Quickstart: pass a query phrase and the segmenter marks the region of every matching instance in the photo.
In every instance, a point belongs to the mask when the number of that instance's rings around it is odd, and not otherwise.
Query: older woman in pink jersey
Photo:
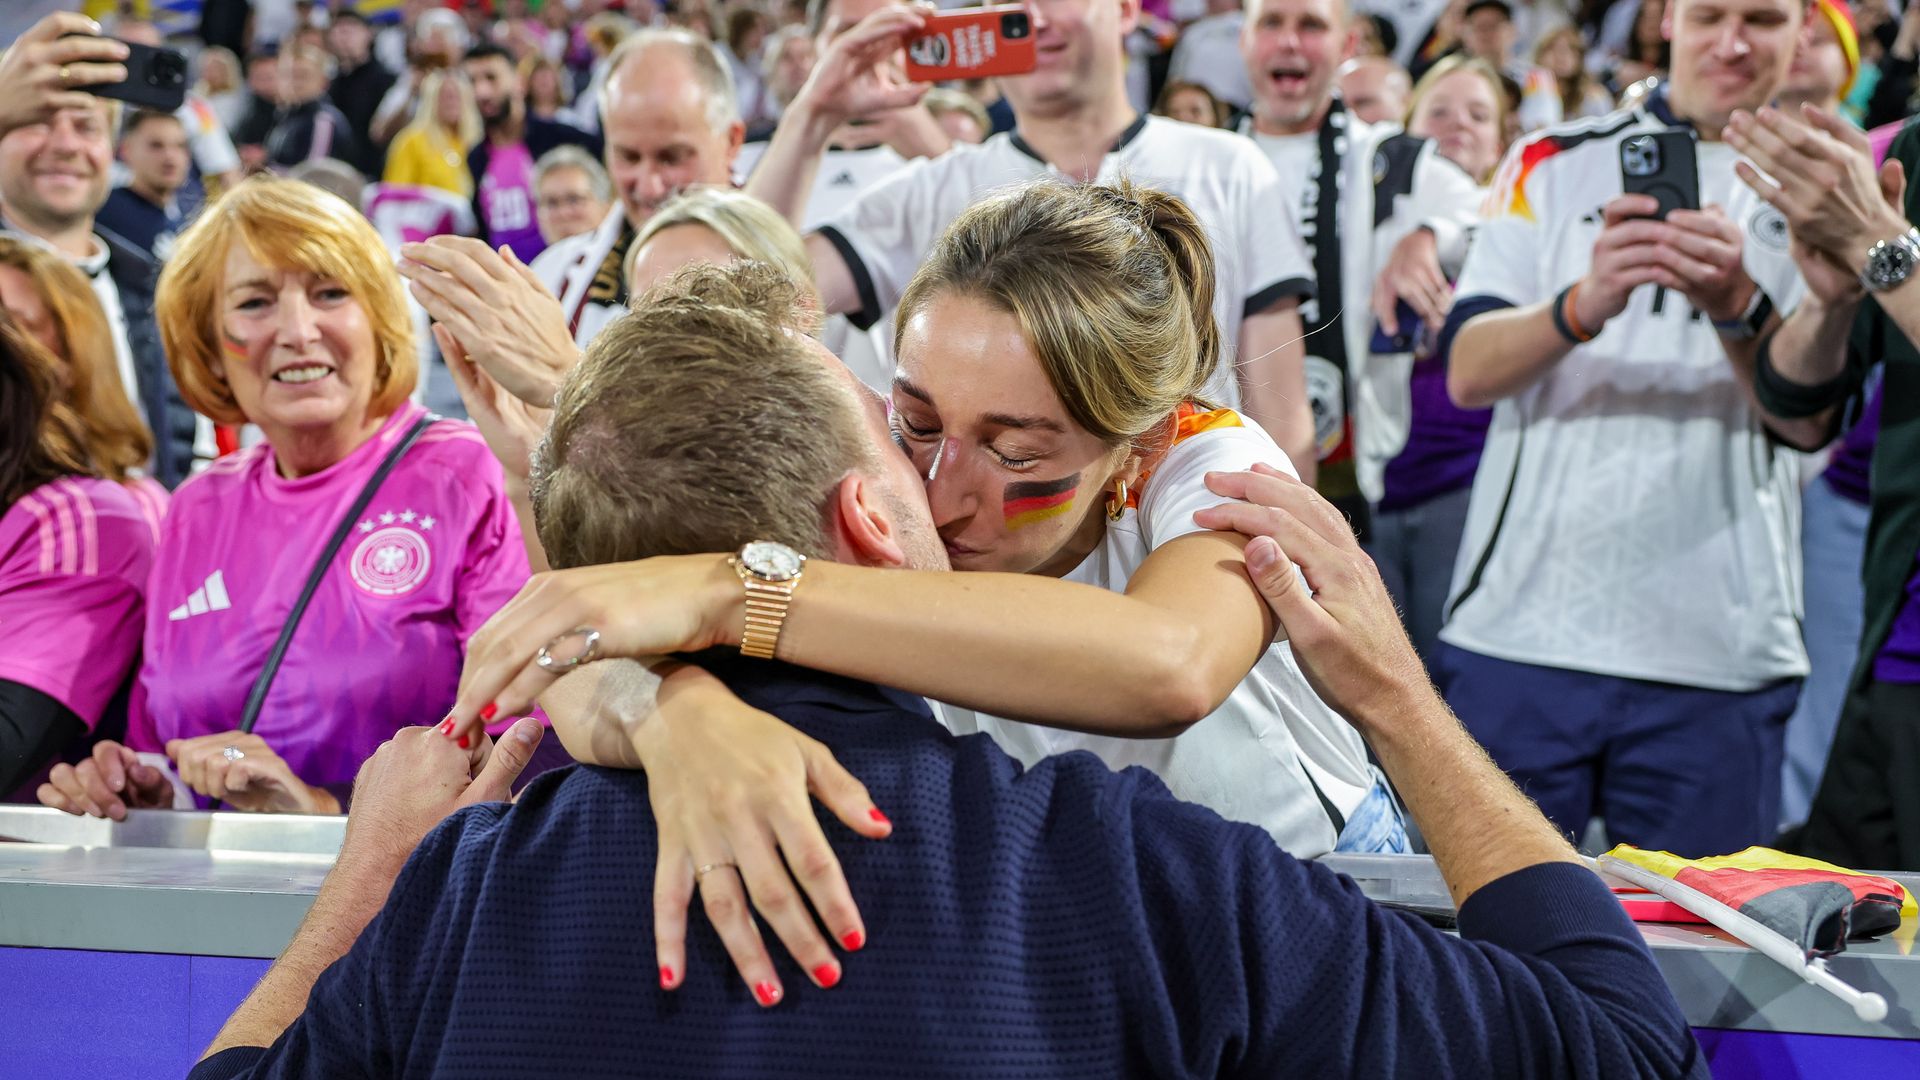
[[[465,641],[529,576],[526,553],[498,463],[471,424],[433,420],[407,398],[416,381],[415,348],[402,290],[380,237],[360,214],[335,196],[298,181],[261,178],[240,186],[212,206],[180,237],[158,285],[157,316],[175,378],[187,403],[220,423],[257,425],[266,442],[216,463],[178,488],[155,557],[127,745],[133,751],[163,751],[191,791],[251,811],[337,813],[360,764],[399,727],[437,721],[454,699]],[[161,785],[132,783],[131,756],[97,755],[44,790],[44,803],[118,818],[127,807],[172,804],[174,794]],[[249,698],[265,690],[251,731],[243,730]],[[276,665],[272,658],[290,621],[296,624]],[[312,579],[310,603],[295,612]]]

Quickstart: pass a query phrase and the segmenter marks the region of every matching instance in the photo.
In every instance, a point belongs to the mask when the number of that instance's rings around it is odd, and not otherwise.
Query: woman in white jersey
[[[1116,767],[1146,765],[1178,795],[1261,827],[1298,854],[1402,848],[1405,834],[1357,734],[1310,689],[1245,569],[1242,537],[1200,527],[1194,512],[1227,501],[1206,489],[1206,474],[1287,461],[1261,428],[1193,399],[1220,361],[1208,247],[1201,225],[1178,199],[1154,191],[1048,182],[991,198],[963,214],[935,247],[900,303],[892,422],[896,438],[924,475],[934,522],[958,574],[878,570],[814,560],[795,596],[806,626],[780,639],[781,659],[924,694],[949,705],[943,717],[956,732],[986,731],[1023,762],[1074,749],[1091,750]],[[674,651],[738,639],[740,582],[717,554],[587,568],[604,587],[611,571],[623,579],[603,613],[554,604],[554,582],[533,586],[475,639],[454,720],[458,729],[490,707],[516,713],[551,681],[530,650],[583,622],[600,630],[602,656]],[[582,760],[603,760],[606,735],[626,740],[616,720],[568,714],[550,695],[545,706]],[[696,866],[780,858],[766,850],[700,850]],[[734,628],[679,638],[665,623]],[[687,781],[694,770],[677,762],[671,779],[656,771],[656,787]],[[672,695],[662,693],[661,717],[673,723]]]

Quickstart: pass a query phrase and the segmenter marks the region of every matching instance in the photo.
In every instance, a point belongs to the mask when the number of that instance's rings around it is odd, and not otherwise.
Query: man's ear
[[[843,561],[866,566],[898,567],[907,565],[907,558],[899,539],[898,526],[876,481],[855,470],[843,478],[833,496],[834,515],[833,530]]]

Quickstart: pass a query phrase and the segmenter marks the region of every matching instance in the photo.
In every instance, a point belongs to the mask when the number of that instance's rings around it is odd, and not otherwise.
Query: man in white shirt
[[[1352,409],[1353,388],[1367,355],[1373,324],[1369,311],[1378,272],[1391,266],[1427,268],[1426,279],[1443,280],[1442,265],[1457,268],[1465,254],[1467,232],[1482,198],[1472,179],[1425,141],[1401,134],[1397,125],[1372,125],[1355,118],[1333,90],[1337,72],[1357,46],[1346,0],[1248,0],[1248,19],[1239,44],[1255,95],[1252,110],[1239,127],[1276,167],[1286,208],[1294,218],[1314,272],[1315,294],[1299,306],[1306,331],[1306,383],[1312,406],[1320,491],[1364,527],[1366,504],[1356,477]],[[1392,218],[1399,197],[1418,208],[1419,227],[1403,242],[1391,237],[1388,266],[1376,266],[1375,232]],[[1428,315],[1437,323],[1445,308],[1434,308]],[[1386,288],[1403,275],[1389,272]]]
[[[1483,743],[1563,830],[1578,836],[1594,815],[1604,819],[1610,839],[1695,856],[1728,852],[1771,838],[1777,823],[1783,731],[1808,665],[1799,630],[1797,462],[1772,438],[1751,403],[1756,337],[1804,292],[1783,218],[1736,178],[1734,150],[1719,140],[1730,115],[1769,102],[1786,76],[1805,13],[1800,0],[1675,0],[1667,23],[1674,59],[1670,83],[1635,111],[1555,126],[1515,146],[1503,165],[1464,272],[1442,347],[1450,347],[1448,392],[1459,405],[1496,410],[1475,483],[1435,669],[1443,690]],[[1674,126],[1694,135],[1701,212],[1677,210],[1657,221],[1651,197],[1622,195],[1623,143]]]
[[[1279,179],[1251,147],[1221,132],[1137,114],[1126,98],[1123,39],[1139,20],[1138,0],[1060,0],[1028,10],[1039,64],[1033,73],[998,80],[1016,115],[1016,130],[909,165],[866,192],[844,214],[807,237],[825,310],[851,315],[856,326],[871,325],[893,307],[927,251],[955,218],[983,193],[1048,176],[1105,182],[1125,177],[1184,198],[1208,227],[1221,285],[1214,309],[1231,358],[1208,395],[1218,404],[1233,405],[1265,426],[1305,475],[1313,471],[1312,420],[1305,393],[1297,300],[1311,290],[1307,267],[1287,216],[1270,212],[1279,199]],[[919,12],[896,6],[873,14],[829,48],[787,113],[748,189],[796,221],[801,220],[826,142],[846,118],[915,103],[925,88],[900,83],[890,69],[892,56],[925,22]]]
[[[530,265],[535,274],[560,300],[575,340],[583,349],[606,324],[626,312],[627,291],[620,265],[637,230],[663,202],[691,184],[731,186],[734,163],[744,137],[731,72],[712,44],[680,29],[643,29],[624,41],[609,58],[609,75],[601,96],[606,167],[620,200],[596,229],[548,247]]]

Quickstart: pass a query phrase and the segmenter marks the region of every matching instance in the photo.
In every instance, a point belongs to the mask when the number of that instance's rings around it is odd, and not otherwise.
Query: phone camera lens
[[[147,74],[147,82],[152,86],[170,88],[185,86],[186,64],[184,58],[177,53],[161,52],[155,54]]]
[[[1029,37],[1031,32],[1029,17],[1025,12],[1015,12],[1004,15],[1001,21],[1001,35],[1004,40],[1020,40]]]

